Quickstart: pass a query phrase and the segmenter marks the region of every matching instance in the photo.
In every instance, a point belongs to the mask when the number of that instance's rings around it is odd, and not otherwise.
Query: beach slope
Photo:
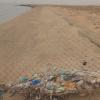
[[[93,27],[92,24],[88,23],[89,14],[90,14],[87,9],[81,9],[83,10],[76,9],[76,10],[71,7],[61,7],[55,6],[57,7],[51,6],[35,6],[34,8],[27,13],[24,14],[8,22],[1,25],[0,26],[0,80],[2,80],[6,82],[9,81],[16,80],[19,76],[24,75],[28,75],[28,76],[32,75],[33,71],[34,70],[39,71],[44,70],[48,67],[46,66],[53,67],[55,66],[60,67],[65,67],[69,70],[78,69],[87,69],[91,71],[100,71],[100,42],[99,38],[100,36],[98,33],[100,30],[94,29],[90,27]],[[95,16],[99,16],[97,15],[92,15]],[[84,20],[84,23],[81,21]],[[86,63],[84,66],[84,62]],[[81,15],[84,14],[84,18],[83,15]]]

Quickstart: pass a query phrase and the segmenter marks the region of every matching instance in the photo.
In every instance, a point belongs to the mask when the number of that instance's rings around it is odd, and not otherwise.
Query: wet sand
[[[93,71],[100,72],[100,38],[99,40],[100,36],[99,34],[100,30],[100,23],[100,18],[99,14],[100,7],[95,7],[94,11],[89,9],[92,7],[68,7],[62,6],[64,7],[55,6],[57,7],[51,6],[36,6],[31,10],[27,13],[14,19],[7,23],[0,25],[0,80],[7,82],[18,79],[18,77],[22,75],[26,75],[30,76],[33,72],[33,70],[40,71],[44,71],[47,67],[48,66],[52,68],[53,66],[57,66],[58,68],[63,67],[64,67],[69,70],[82,69],[86,69],[90,71]],[[99,100],[99,97],[95,99],[91,98],[90,100]],[[85,60],[87,63],[86,65],[82,65]],[[88,100],[90,99],[86,99],[83,98],[78,100]]]

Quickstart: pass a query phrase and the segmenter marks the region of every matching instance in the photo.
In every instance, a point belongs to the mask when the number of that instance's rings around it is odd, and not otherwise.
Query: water
[[[86,4],[84,5],[88,4],[93,5],[98,5],[96,4],[100,5],[100,0],[87,0],[89,1],[85,0],[42,0],[44,1],[40,0],[0,0],[0,24],[4,22],[6,22],[10,20],[19,15],[20,15],[25,12],[29,10],[30,9],[32,9],[30,7],[22,6],[17,6],[19,3],[19,5],[22,4],[65,4],[66,5],[68,4],[71,5],[69,4],[74,5],[78,4],[76,5],[84,4],[82,5]],[[15,3],[17,4],[12,4]],[[8,2],[10,3],[7,3]]]
[[[15,4],[11,4],[7,3],[9,4],[5,3],[0,3],[0,23],[3,23],[8,21],[12,19],[17,16],[21,15],[21,14],[26,12],[27,11],[31,9],[30,7],[23,6],[19,6]]]

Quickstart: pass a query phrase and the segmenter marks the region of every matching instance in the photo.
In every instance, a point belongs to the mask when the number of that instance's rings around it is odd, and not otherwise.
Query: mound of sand
[[[37,71],[46,70],[44,69],[48,66],[54,67],[53,66],[61,67],[65,67],[70,70],[75,69],[86,69],[90,70],[99,71],[100,69],[99,64],[100,66],[100,54],[99,50],[100,50],[99,42],[94,36],[98,37],[97,34],[93,33],[86,28],[84,26],[84,28],[76,22],[70,19],[71,17],[67,16],[65,8],[62,7],[38,6],[36,7],[35,7],[29,12],[19,17],[17,17],[13,20],[7,23],[0,25],[0,80],[6,81],[10,81],[15,79],[22,75],[30,75],[33,73],[33,69]],[[86,62],[85,66],[84,62]],[[72,13],[73,15],[73,10]]]

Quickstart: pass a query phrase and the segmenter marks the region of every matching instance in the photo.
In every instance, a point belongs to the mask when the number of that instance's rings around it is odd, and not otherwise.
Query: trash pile
[[[28,76],[23,76],[19,78],[17,82],[7,85],[9,93],[11,93],[11,96],[13,96],[17,94],[19,94],[25,97],[25,100],[42,99],[46,98],[46,100],[58,98],[63,98],[63,100],[64,100],[65,97],[69,95],[67,94],[78,94],[82,96],[83,95],[86,93],[88,93],[97,89],[100,89],[100,75],[94,72],[84,71],[66,71],[65,69],[61,69],[59,70],[55,69],[55,70],[42,73],[34,73],[31,78],[26,77]]]

